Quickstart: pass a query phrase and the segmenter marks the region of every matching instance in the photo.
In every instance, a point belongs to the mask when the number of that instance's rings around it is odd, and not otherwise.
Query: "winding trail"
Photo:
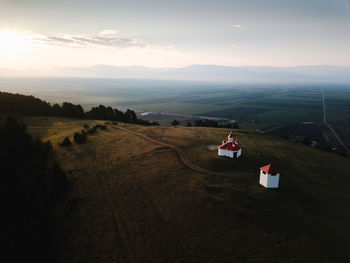
[[[138,136],[144,138],[144,139],[156,144],[167,147],[171,149],[176,152],[179,156],[184,165],[193,170],[204,174],[211,175],[223,176],[232,175],[231,173],[225,173],[215,172],[198,166],[192,163],[185,154],[178,146],[162,142],[149,137],[148,136],[138,132],[132,131],[128,129],[119,126],[113,128],[119,129],[124,131]]]
[[[334,135],[338,141],[340,145],[342,145],[346,151],[348,156],[350,156],[350,151],[346,145],[343,142],[332,126],[329,124],[328,124],[326,116],[326,109],[325,102],[324,89],[322,89],[322,93],[323,107],[323,121],[324,125],[328,127],[329,129]]]

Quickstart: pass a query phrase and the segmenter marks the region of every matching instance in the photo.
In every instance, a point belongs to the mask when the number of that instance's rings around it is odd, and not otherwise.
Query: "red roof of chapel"
[[[272,174],[279,173],[279,170],[275,167],[271,165],[273,164],[269,164],[267,165],[262,167],[259,169],[265,172],[265,173]]]
[[[222,145],[218,147],[221,149],[225,149],[231,151],[238,151],[238,150],[242,148],[239,145],[232,142],[227,142]]]

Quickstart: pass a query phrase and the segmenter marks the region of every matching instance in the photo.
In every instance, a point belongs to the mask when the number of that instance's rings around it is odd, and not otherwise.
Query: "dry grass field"
[[[123,127],[146,135],[152,138],[179,146],[192,162],[204,168],[231,174],[226,176],[205,175],[187,168],[176,153],[170,149],[150,142],[145,139],[109,125],[105,131],[100,130],[94,135],[89,135],[86,143],[81,145],[74,144],[66,148],[56,145],[68,135],[73,143],[73,133],[82,129],[84,124],[94,125],[100,121],[73,120],[52,118],[27,118],[26,122],[30,132],[52,142],[59,162],[68,173],[71,189],[64,205],[57,212],[63,220],[61,228],[62,238],[57,261],[70,262],[349,262],[350,232],[349,224],[350,220],[350,164],[349,159],[257,132],[240,130],[234,132],[242,146],[242,158],[235,160],[218,157],[216,151],[207,151],[206,146],[219,144],[230,131],[225,129],[182,127],[153,127],[119,124]],[[280,188],[276,190],[268,190],[258,184],[259,167],[271,162],[281,169]]]

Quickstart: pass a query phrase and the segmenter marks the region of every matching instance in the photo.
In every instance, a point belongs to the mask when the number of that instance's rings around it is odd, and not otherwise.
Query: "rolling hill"
[[[52,142],[59,162],[68,173],[72,187],[65,204],[58,212],[62,217],[60,255],[63,262],[287,262],[346,262],[350,260],[348,249],[350,243],[348,223],[350,219],[349,177],[350,171],[349,159],[309,147],[292,143],[287,140],[253,131],[234,130],[243,150],[241,159],[235,160],[218,157],[217,152],[205,150],[207,145],[217,145],[230,131],[223,129],[191,127],[148,127],[128,124],[108,125],[106,130],[90,136],[85,144],[80,145],[74,144],[66,148],[56,145],[68,136],[72,139],[74,131],[80,131],[84,124],[93,125],[102,121],[93,121],[37,117],[24,119],[30,132]],[[258,184],[259,167],[271,162],[281,170],[280,188],[276,190],[266,189]],[[176,151],[170,147],[156,143],[152,140],[178,146],[193,164],[206,170],[215,171],[217,175],[198,172],[185,165]]]

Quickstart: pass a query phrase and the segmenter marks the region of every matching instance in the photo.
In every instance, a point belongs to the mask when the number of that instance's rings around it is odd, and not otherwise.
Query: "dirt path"
[[[328,124],[326,116],[326,110],[325,101],[324,90],[322,90],[323,109],[323,119],[324,125],[328,127],[329,129],[334,135],[338,141],[340,145],[342,145],[346,151],[348,156],[350,156],[350,151],[346,145],[343,142],[332,126],[329,124]]]
[[[119,126],[113,128],[119,129],[124,131],[138,136],[144,138],[144,139],[156,144],[167,147],[175,151],[179,156],[182,162],[189,168],[193,170],[204,174],[211,175],[216,175],[221,176],[225,175],[226,176],[230,174],[228,173],[223,173],[211,171],[198,166],[192,163],[185,154],[178,146],[162,142],[151,138],[146,135],[143,134],[138,132],[132,131],[128,129]]]

